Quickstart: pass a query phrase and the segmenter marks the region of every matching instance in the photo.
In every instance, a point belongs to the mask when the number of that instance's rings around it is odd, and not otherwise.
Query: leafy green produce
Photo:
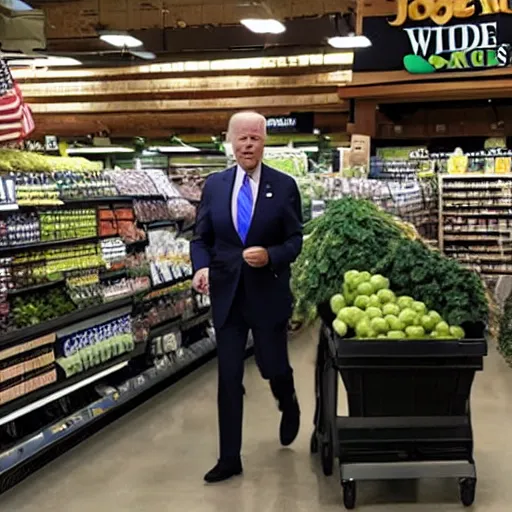
[[[342,292],[348,306],[353,305],[358,295],[358,286],[367,282],[373,289],[377,281],[384,283],[376,274],[388,280],[391,290],[399,297],[397,304],[401,310],[410,309],[416,314],[434,310],[450,325],[460,325],[466,322],[487,322],[489,308],[483,284],[477,274],[463,267],[456,261],[446,257],[415,240],[405,225],[369,201],[346,197],[328,204],[325,214],[306,224],[303,251],[293,267],[292,278],[292,288],[295,299],[295,314],[296,318],[313,319],[316,315],[316,307],[328,301],[332,295]],[[390,301],[391,296],[381,295],[378,302]],[[373,290],[368,306],[381,306],[372,301]],[[366,295],[370,291],[366,285],[360,289]],[[414,301],[422,302],[425,306],[413,305]],[[420,326],[421,318],[416,320]]]
[[[413,296],[425,304],[428,309],[437,311],[450,325],[459,325],[465,322],[487,322],[489,308],[483,284],[477,274],[461,266],[458,262],[430,249],[418,241],[402,239],[394,241],[390,246],[389,253],[376,265],[375,270],[389,277],[392,289],[399,295],[405,294]]]
[[[391,242],[402,237],[402,231],[394,222],[392,217],[380,210],[371,202],[349,197],[328,204],[325,214],[309,222],[305,227],[305,233],[311,235],[304,240],[303,251],[294,265],[292,280],[292,285],[298,314],[305,317],[311,317],[310,312],[319,304],[330,299],[330,297],[342,289],[344,272],[351,270],[368,271],[378,264],[380,260],[386,256]],[[345,299],[350,298],[344,293]]]
[[[18,298],[14,300],[12,312],[14,322],[17,328],[29,327],[69,313],[75,310],[75,306],[64,291],[59,289],[55,289],[47,293],[34,294],[23,298]]]

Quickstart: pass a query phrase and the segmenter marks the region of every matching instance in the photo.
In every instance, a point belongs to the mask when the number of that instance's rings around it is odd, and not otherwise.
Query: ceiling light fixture
[[[16,59],[8,61],[9,66],[14,67],[33,67],[37,68],[54,67],[64,67],[77,66],[82,65],[82,62],[74,58],[69,57],[50,56],[46,57],[42,57],[22,59]]]
[[[134,153],[135,151],[134,149],[126,147],[109,146],[101,147],[95,146],[90,147],[68,148],[67,151],[68,155],[77,154],[100,154],[123,153]]]
[[[367,48],[373,45],[372,44],[369,38],[363,35],[350,34],[346,36],[337,36],[329,38],[328,41],[329,45],[337,49],[346,49]]]
[[[100,40],[101,40],[113,46],[120,48],[137,48],[143,46],[142,41],[124,32],[108,32],[100,32]]]
[[[258,34],[280,34],[286,31],[286,27],[281,22],[275,19],[242,19],[241,22],[243,25],[251,31]]]
[[[149,147],[149,151],[155,152],[166,153],[196,153],[201,151],[200,149],[195,147],[186,145],[187,146],[169,146]]]

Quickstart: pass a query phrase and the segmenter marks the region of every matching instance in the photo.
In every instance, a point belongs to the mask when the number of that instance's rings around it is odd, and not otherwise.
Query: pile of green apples
[[[341,337],[346,337],[350,329],[354,329],[356,339],[413,339],[417,340],[426,338],[445,339],[463,339],[465,335],[464,330],[458,326],[450,326],[437,311],[429,311],[424,303],[407,296],[397,296],[390,288],[389,279],[379,274],[373,275],[365,271],[351,270],[345,273],[342,293],[332,296],[330,302],[331,310],[337,316],[333,323],[333,329]]]

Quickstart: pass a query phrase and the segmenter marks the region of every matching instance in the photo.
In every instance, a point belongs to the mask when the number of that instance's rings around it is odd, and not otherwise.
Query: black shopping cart
[[[332,320],[329,313],[324,315],[320,332],[315,376],[316,406],[310,449],[312,453],[320,452],[323,471],[326,476],[333,475],[334,461],[338,460],[345,508],[354,509],[356,501],[356,482],[362,480],[416,479],[425,478],[459,478],[461,502],[468,507],[474,502],[476,486],[476,470],[473,455],[473,438],[469,400],[475,372],[483,369],[483,357],[488,353],[483,326],[467,326],[467,333],[473,339],[459,340],[360,340],[339,338],[330,327]],[[338,417],[338,378],[340,374],[344,383],[348,399],[349,417]]]

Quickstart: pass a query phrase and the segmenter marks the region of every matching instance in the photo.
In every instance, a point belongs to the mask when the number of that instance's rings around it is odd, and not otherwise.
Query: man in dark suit
[[[262,164],[266,132],[266,121],[263,116],[250,112],[235,114],[230,121],[227,140],[232,144],[237,163],[235,167],[210,176],[205,184],[197,218],[195,237],[191,244],[191,256],[195,274],[193,281],[194,288],[201,293],[210,293],[218,348],[218,405],[220,448],[220,457],[216,466],[204,476],[209,483],[222,481],[243,472],[240,455],[242,442],[244,354],[249,330],[253,333],[256,362],[263,378],[270,381],[270,387],[281,411],[280,440],[283,446],[291,444],[298,434],[300,423],[300,411],[295,392],[293,372],[288,359],[287,338],[287,324],[292,311],[292,296],[290,290],[290,265],[298,256],[302,247],[302,221],[300,193],[293,178]]]

